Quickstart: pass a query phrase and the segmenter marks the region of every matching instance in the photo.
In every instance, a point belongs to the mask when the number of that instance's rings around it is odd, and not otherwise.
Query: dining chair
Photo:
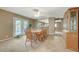
[[[39,41],[43,41],[44,40],[44,36],[43,31],[39,32],[36,32],[36,39]]]
[[[31,46],[32,46],[32,42],[33,36],[31,30],[27,30],[25,33],[26,37],[25,46],[27,42],[30,41],[31,42]]]
[[[47,33],[47,29],[43,29],[44,35],[45,40],[46,39],[48,35]]]

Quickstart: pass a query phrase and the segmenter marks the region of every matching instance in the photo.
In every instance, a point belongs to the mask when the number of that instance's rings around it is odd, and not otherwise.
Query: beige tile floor
[[[18,39],[11,39],[9,40],[4,42],[0,42],[0,52],[73,52],[73,51],[66,49],[65,44],[65,39],[62,38],[62,36],[56,36],[58,35],[54,36],[51,35],[49,36],[48,37],[44,42],[41,42],[33,43],[33,47],[30,46],[30,42],[27,43],[25,47],[25,36],[22,37]]]

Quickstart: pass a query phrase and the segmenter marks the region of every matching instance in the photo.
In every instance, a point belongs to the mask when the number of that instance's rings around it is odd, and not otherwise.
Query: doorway
[[[56,36],[57,34],[60,35],[58,34],[62,35],[63,27],[63,21],[61,20],[55,20],[54,27],[54,29]]]

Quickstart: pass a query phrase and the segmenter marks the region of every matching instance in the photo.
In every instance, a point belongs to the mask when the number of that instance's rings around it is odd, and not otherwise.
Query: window
[[[16,35],[20,35],[21,33],[21,21],[20,20],[16,20]]]
[[[29,23],[27,20],[23,20],[23,25],[24,23],[23,27],[23,34],[25,34],[25,32],[24,31],[27,30]]]
[[[18,35],[24,35],[25,32],[24,32],[28,27],[28,23],[29,25],[28,20],[20,19],[22,18],[13,17],[13,37],[16,37]]]

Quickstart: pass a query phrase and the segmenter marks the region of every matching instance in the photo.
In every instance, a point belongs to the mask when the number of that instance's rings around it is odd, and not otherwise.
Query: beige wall
[[[36,27],[36,23],[37,21],[32,19],[28,22],[32,24],[32,28],[35,28]]]
[[[2,10],[0,10],[0,40],[5,39],[7,34],[8,35],[10,36],[8,37],[12,37],[13,35],[13,16],[18,17],[23,19],[27,19],[31,22],[30,23],[34,24],[34,21],[28,18],[24,17],[20,15],[19,15],[9,12]]]
[[[12,19],[13,15],[12,14],[2,10],[0,10],[0,40],[6,38],[6,35],[9,34],[9,36],[12,36],[13,28],[13,24],[11,23],[13,23]]]

